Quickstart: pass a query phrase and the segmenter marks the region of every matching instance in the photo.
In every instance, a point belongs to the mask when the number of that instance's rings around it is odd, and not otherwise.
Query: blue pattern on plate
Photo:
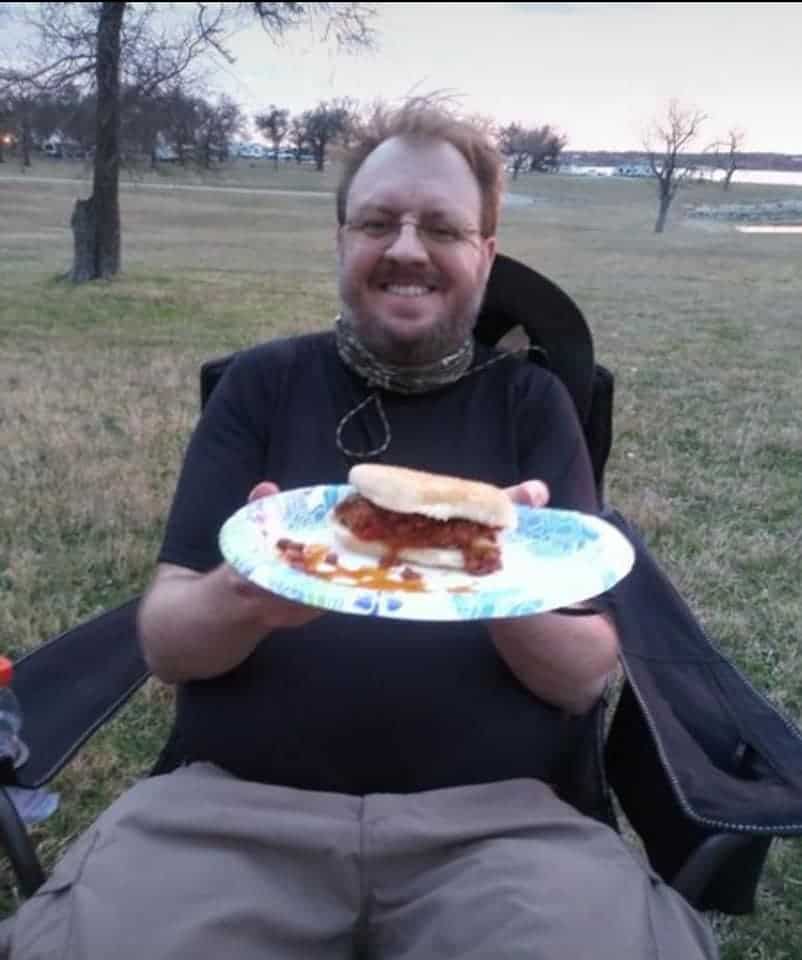
[[[477,620],[528,615],[583,600],[607,591],[629,572],[635,557],[631,546],[618,530],[597,517],[566,510],[517,507],[518,528],[504,537],[503,570],[486,577],[472,577],[458,572],[421,570],[428,588],[426,592],[377,591],[326,580],[287,566],[274,546],[281,536],[308,543],[333,543],[327,518],[334,505],[354,491],[347,485],[326,485],[296,489],[245,506],[226,521],[220,533],[220,545],[224,558],[244,576],[263,587],[292,600],[338,612],[413,620]],[[354,562],[362,565],[373,562],[362,557]]]

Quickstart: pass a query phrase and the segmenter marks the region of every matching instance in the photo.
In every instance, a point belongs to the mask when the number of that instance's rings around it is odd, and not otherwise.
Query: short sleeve
[[[548,485],[550,492],[550,507],[595,512],[599,509],[592,467],[583,432],[571,397],[559,379],[541,367],[525,368],[517,385],[518,395],[516,399],[518,434],[519,468],[523,479],[541,479]]]
[[[220,528],[227,518],[245,503],[250,492],[257,483],[268,478],[263,475],[269,444],[269,426],[271,403],[269,382],[261,370],[260,355],[253,350],[235,359],[213,392],[193,432],[185,454],[172,504],[169,512],[159,560],[184,566],[203,572],[211,569],[222,561],[217,541]]]

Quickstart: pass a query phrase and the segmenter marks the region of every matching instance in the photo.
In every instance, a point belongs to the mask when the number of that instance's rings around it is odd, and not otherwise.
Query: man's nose
[[[398,260],[428,260],[428,251],[421,239],[417,223],[413,221],[402,221],[398,226],[398,231],[392,242],[385,251],[385,256]]]

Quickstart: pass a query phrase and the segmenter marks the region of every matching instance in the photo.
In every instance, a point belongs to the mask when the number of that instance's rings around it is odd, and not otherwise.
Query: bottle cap
[[[5,687],[10,686],[13,676],[13,662],[8,658],[4,656],[0,656],[0,687]]]

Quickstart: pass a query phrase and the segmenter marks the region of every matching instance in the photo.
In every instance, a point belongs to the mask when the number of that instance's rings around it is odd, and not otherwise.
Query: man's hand
[[[615,626],[607,616],[565,617],[554,611],[515,618],[489,620],[486,625],[499,654],[523,685],[539,697],[572,713],[582,713],[589,709],[604,691],[609,675],[617,666],[618,642]],[[514,503],[532,507],[544,507],[549,499],[549,490],[541,480],[529,480],[505,490]]]
[[[320,617],[326,611],[286,599],[251,582],[240,576],[233,568],[229,567],[233,591],[239,595],[264,604],[266,630],[270,631],[283,628],[299,627]],[[248,503],[280,493],[280,487],[271,481],[263,481],[256,485],[248,496]]]
[[[505,491],[512,501],[517,504],[536,508],[543,507],[548,503],[550,496],[550,492],[547,486],[543,481],[537,480],[529,480],[508,488]]]
[[[224,563],[208,573],[200,573],[188,568],[171,564],[161,564],[140,606],[139,613],[139,630],[143,653],[152,672],[166,682],[174,683],[217,676],[235,668],[253,652],[262,639],[275,630],[301,626],[321,616],[322,610],[290,601],[258,586],[243,578],[229,565]],[[276,494],[279,488],[272,482],[262,482],[250,492],[249,501]]]

